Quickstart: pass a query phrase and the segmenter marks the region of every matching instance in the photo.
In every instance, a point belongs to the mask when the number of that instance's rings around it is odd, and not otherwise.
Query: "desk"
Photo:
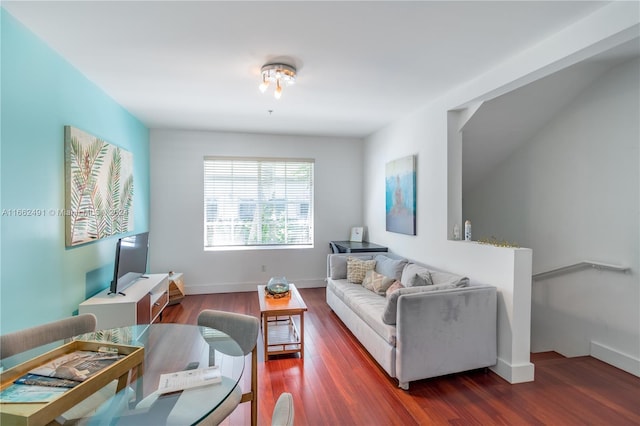
[[[215,329],[191,325],[173,324],[153,324],[118,328],[77,336],[77,340],[110,342],[144,347],[144,366],[127,388],[110,398],[88,417],[81,420],[80,424],[157,425],[184,425],[197,423],[211,413],[229,397],[241,378],[244,367],[244,356],[238,344],[227,335]],[[189,362],[199,362],[198,368],[216,365],[220,367],[223,378],[222,383],[159,396],[155,394],[161,374],[184,370]],[[3,360],[3,366],[7,368],[25,360],[19,355]],[[43,352],[50,349],[50,344],[42,348]],[[37,355],[32,351],[28,351],[29,357]]]
[[[368,242],[364,241],[363,242],[343,241],[331,241],[330,244],[333,253],[348,253],[371,252],[387,252],[389,248]]]

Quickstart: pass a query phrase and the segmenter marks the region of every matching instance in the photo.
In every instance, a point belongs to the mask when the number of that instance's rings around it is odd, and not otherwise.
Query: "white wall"
[[[531,275],[531,251],[527,249],[511,249],[448,240],[449,228],[461,218],[461,188],[460,184],[461,160],[459,149],[448,149],[448,113],[507,92],[592,55],[637,37],[639,24],[637,3],[612,3],[572,26],[509,59],[492,70],[482,75],[367,138],[365,146],[364,193],[364,220],[369,229],[371,241],[389,246],[394,252],[432,265],[468,275],[471,279],[495,285],[499,288],[498,319],[498,363],[494,370],[511,383],[534,380],[534,369],[529,359],[530,345]],[[417,154],[417,236],[409,236],[385,232],[384,172],[386,162],[411,154]]]
[[[329,240],[348,239],[351,226],[362,225],[362,157],[363,143],[360,139],[182,131],[152,130],[150,139],[151,173],[150,267],[152,272],[173,270],[184,273],[186,292],[190,294],[255,290],[257,284],[265,283],[269,277],[283,275],[300,287],[323,286],[326,275],[326,257],[329,251]],[[310,249],[288,249],[229,251],[203,251],[203,157],[208,155],[315,158],[314,213],[315,246]],[[260,271],[263,264],[267,272]]]
[[[533,282],[532,345],[533,352],[554,350],[566,356],[590,355],[595,343],[595,356],[640,376],[640,282],[638,272],[640,265],[640,229],[638,224],[640,175],[639,169],[640,61],[633,60],[606,73],[585,90],[530,140],[501,165],[470,194],[465,194],[463,216],[472,220],[475,231],[482,235],[495,235],[534,249],[533,273],[542,272],[584,260],[591,260],[631,267],[631,274],[586,270]]]
[[[533,381],[534,371],[533,366],[529,361],[531,253],[530,249],[512,249],[448,240],[447,177],[448,173],[447,118],[446,108],[439,104],[423,110],[367,138],[365,153],[365,224],[369,226],[371,241],[387,245],[394,253],[437,267],[468,276],[475,281],[495,285],[499,290],[498,330],[498,365],[493,369],[511,383]],[[386,231],[385,216],[384,165],[389,161],[411,154],[417,155],[417,210],[416,237]],[[518,293],[514,290],[518,281]]]

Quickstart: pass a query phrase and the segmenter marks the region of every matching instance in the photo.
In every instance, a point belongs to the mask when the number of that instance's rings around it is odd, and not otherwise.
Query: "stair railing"
[[[532,277],[533,280],[540,280],[567,273],[573,272],[587,268],[625,273],[629,272],[630,268],[628,267],[598,262],[585,260],[577,263],[534,274]]]

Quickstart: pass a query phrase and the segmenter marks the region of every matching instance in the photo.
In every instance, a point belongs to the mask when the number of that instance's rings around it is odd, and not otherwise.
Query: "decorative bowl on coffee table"
[[[274,298],[278,298],[285,297],[289,295],[289,284],[285,276],[281,277],[272,277],[269,281],[265,288],[265,292],[270,296]]]

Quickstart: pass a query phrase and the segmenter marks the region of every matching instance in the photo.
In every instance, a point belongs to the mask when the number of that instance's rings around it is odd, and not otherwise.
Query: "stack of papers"
[[[172,373],[163,374],[161,375],[157,393],[161,394],[179,391],[186,389],[214,384],[221,383],[222,379],[220,370],[218,366],[214,366],[205,368],[181,371]]]

